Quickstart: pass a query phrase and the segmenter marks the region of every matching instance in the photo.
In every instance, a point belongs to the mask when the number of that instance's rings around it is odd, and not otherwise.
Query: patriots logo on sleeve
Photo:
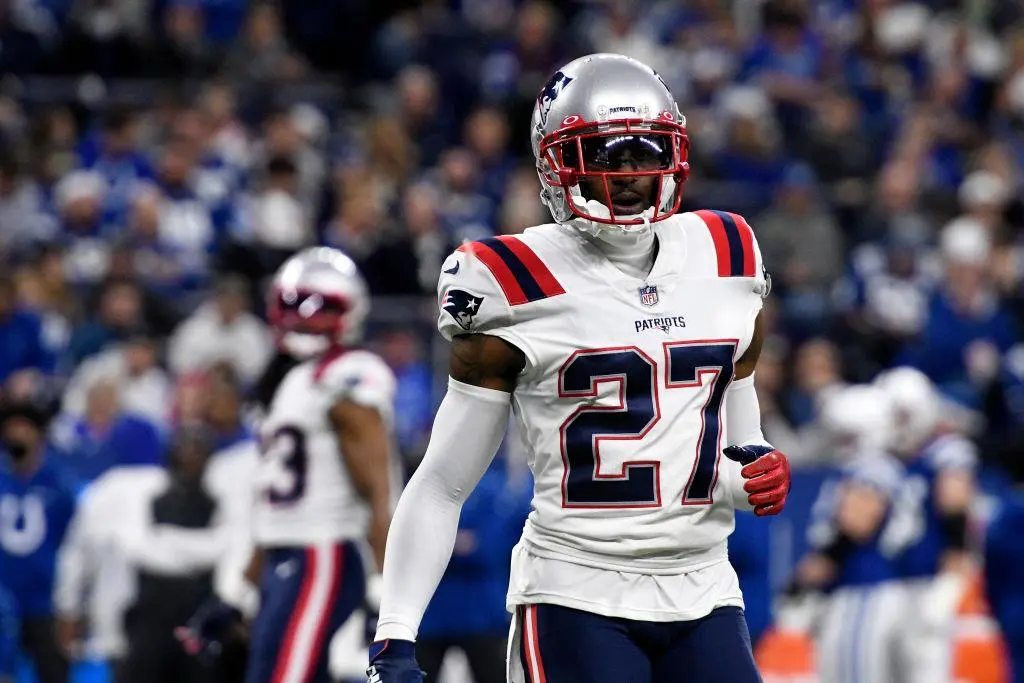
[[[456,288],[449,288],[445,293],[441,305],[442,309],[448,312],[463,329],[470,330],[474,316],[478,313],[484,298]]]

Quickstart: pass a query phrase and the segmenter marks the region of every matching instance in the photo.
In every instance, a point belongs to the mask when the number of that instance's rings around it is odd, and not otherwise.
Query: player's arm
[[[946,545],[947,551],[942,560],[943,569],[953,571],[961,569],[967,558],[968,530],[968,512],[975,493],[975,481],[973,469],[966,467],[947,467],[940,471],[935,482],[935,501]]]
[[[386,541],[391,518],[389,469],[390,441],[385,417],[376,408],[349,400],[341,400],[333,406],[330,415],[340,441],[342,457],[354,487],[370,507],[370,521],[368,540],[373,551],[378,569],[382,568]]]
[[[746,507],[759,516],[776,515],[782,511],[790,488],[791,476],[788,459],[765,440],[761,427],[761,415],[754,383],[754,372],[764,341],[763,312],[758,312],[754,322],[754,329],[750,343],[736,364],[733,381],[730,385],[725,397],[727,429],[729,444],[723,452],[729,460],[722,461],[727,468],[742,465],[738,477],[729,477],[731,481],[743,483],[742,489],[732,491],[734,503],[739,507]]]
[[[436,414],[429,443],[423,459],[400,498],[389,533],[383,575],[383,592],[374,647],[371,651],[371,678],[384,681],[419,680],[412,648],[422,616],[444,572],[453,550],[462,506],[488,468],[507,429],[511,392],[526,361],[522,353],[504,340],[489,335],[473,334],[454,337],[450,357],[449,389]]]

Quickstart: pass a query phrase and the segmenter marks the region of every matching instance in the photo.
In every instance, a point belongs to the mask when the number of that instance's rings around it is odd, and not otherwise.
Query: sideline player
[[[976,446],[962,435],[941,432],[941,403],[934,386],[924,374],[913,368],[901,367],[882,372],[874,382],[889,395],[895,409],[896,421],[892,450],[903,461],[906,472],[898,506],[914,540],[903,552],[898,563],[899,576],[904,581],[909,608],[904,612],[905,624],[901,641],[904,645],[905,679],[908,683],[942,683],[952,678],[952,658],[955,621],[970,569],[968,546],[968,515],[975,491],[975,475],[978,459]]]
[[[359,545],[367,538],[378,568],[382,567],[396,473],[390,460],[392,415],[395,380],[387,365],[376,355],[353,347],[360,339],[369,305],[366,287],[353,262],[339,250],[321,247],[300,251],[283,264],[274,278],[269,317],[283,349],[292,357],[304,359],[283,377],[260,427],[261,454],[252,522],[255,551],[245,578],[259,586],[259,609],[249,628],[249,655],[246,683],[318,683],[328,681],[328,649],[332,636],[367,598],[367,579]],[[224,629],[225,611],[215,606],[194,618],[192,650],[205,647],[206,633]],[[244,590],[220,598],[244,612],[253,599],[251,587],[247,598]]]
[[[822,407],[820,419],[843,464],[841,474],[825,483],[812,509],[812,521],[808,535],[812,551],[799,562],[790,597],[819,592],[827,593],[816,639],[820,681],[831,683],[896,683],[904,680],[895,652],[905,606],[898,576],[897,561],[912,532],[896,509],[903,482],[902,464],[884,449],[891,441],[894,427],[892,406],[883,390],[871,385],[851,385],[829,396]]]
[[[781,512],[791,483],[787,458],[764,441],[752,376],[763,338],[759,314],[769,285],[753,232],[741,216],[717,211],[677,214],[688,169],[686,124],[663,80],[650,68],[623,55],[599,54],[577,59],[556,72],[536,99],[531,135],[545,203],[556,222],[467,245],[446,259],[439,285],[439,332],[452,343],[448,392],[436,415],[428,451],[399,503],[388,541],[382,605],[368,676],[374,683],[422,682],[413,646],[421,617],[450,557],[462,504],[485,472],[505,432],[510,407],[518,421],[535,481],[532,511],[513,557],[507,603],[514,616],[508,656],[510,681],[613,683],[753,683],[761,680],[753,661],[737,577],[727,559],[726,544],[738,505],[765,516]]]

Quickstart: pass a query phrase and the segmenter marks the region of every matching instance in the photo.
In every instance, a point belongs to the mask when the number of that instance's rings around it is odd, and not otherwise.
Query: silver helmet
[[[281,347],[290,354],[299,358],[307,358],[359,342],[362,337],[364,321],[369,310],[368,289],[354,262],[340,250],[326,247],[314,247],[300,251],[285,261],[274,276],[268,303],[268,316]]]
[[[537,96],[531,126],[532,144],[542,188],[541,197],[556,222],[565,223],[577,218],[603,225],[636,226],[668,218],[680,208],[683,186],[689,171],[686,123],[668,87],[654,69],[632,58],[616,54],[592,54],[572,61],[556,72]],[[643,178],[655,178],[647,198],[632,185],[648,184]]]

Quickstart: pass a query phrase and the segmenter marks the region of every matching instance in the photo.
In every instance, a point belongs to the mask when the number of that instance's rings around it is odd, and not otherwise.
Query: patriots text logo
[[[483,297],[473,295],[461,289],[449,288],[445,293],[441,305],[442,309],[448,312],[463,329],[469,330],[472,324],[473,318],[478,312],[483,301]]]
[[[559,71],[554,74],[541,91],[538,97],[538,103],[541,121],[542,125],[546,125],[548,114],[554,101],[558,96],[574,79],[565,75],[563,72]]]

